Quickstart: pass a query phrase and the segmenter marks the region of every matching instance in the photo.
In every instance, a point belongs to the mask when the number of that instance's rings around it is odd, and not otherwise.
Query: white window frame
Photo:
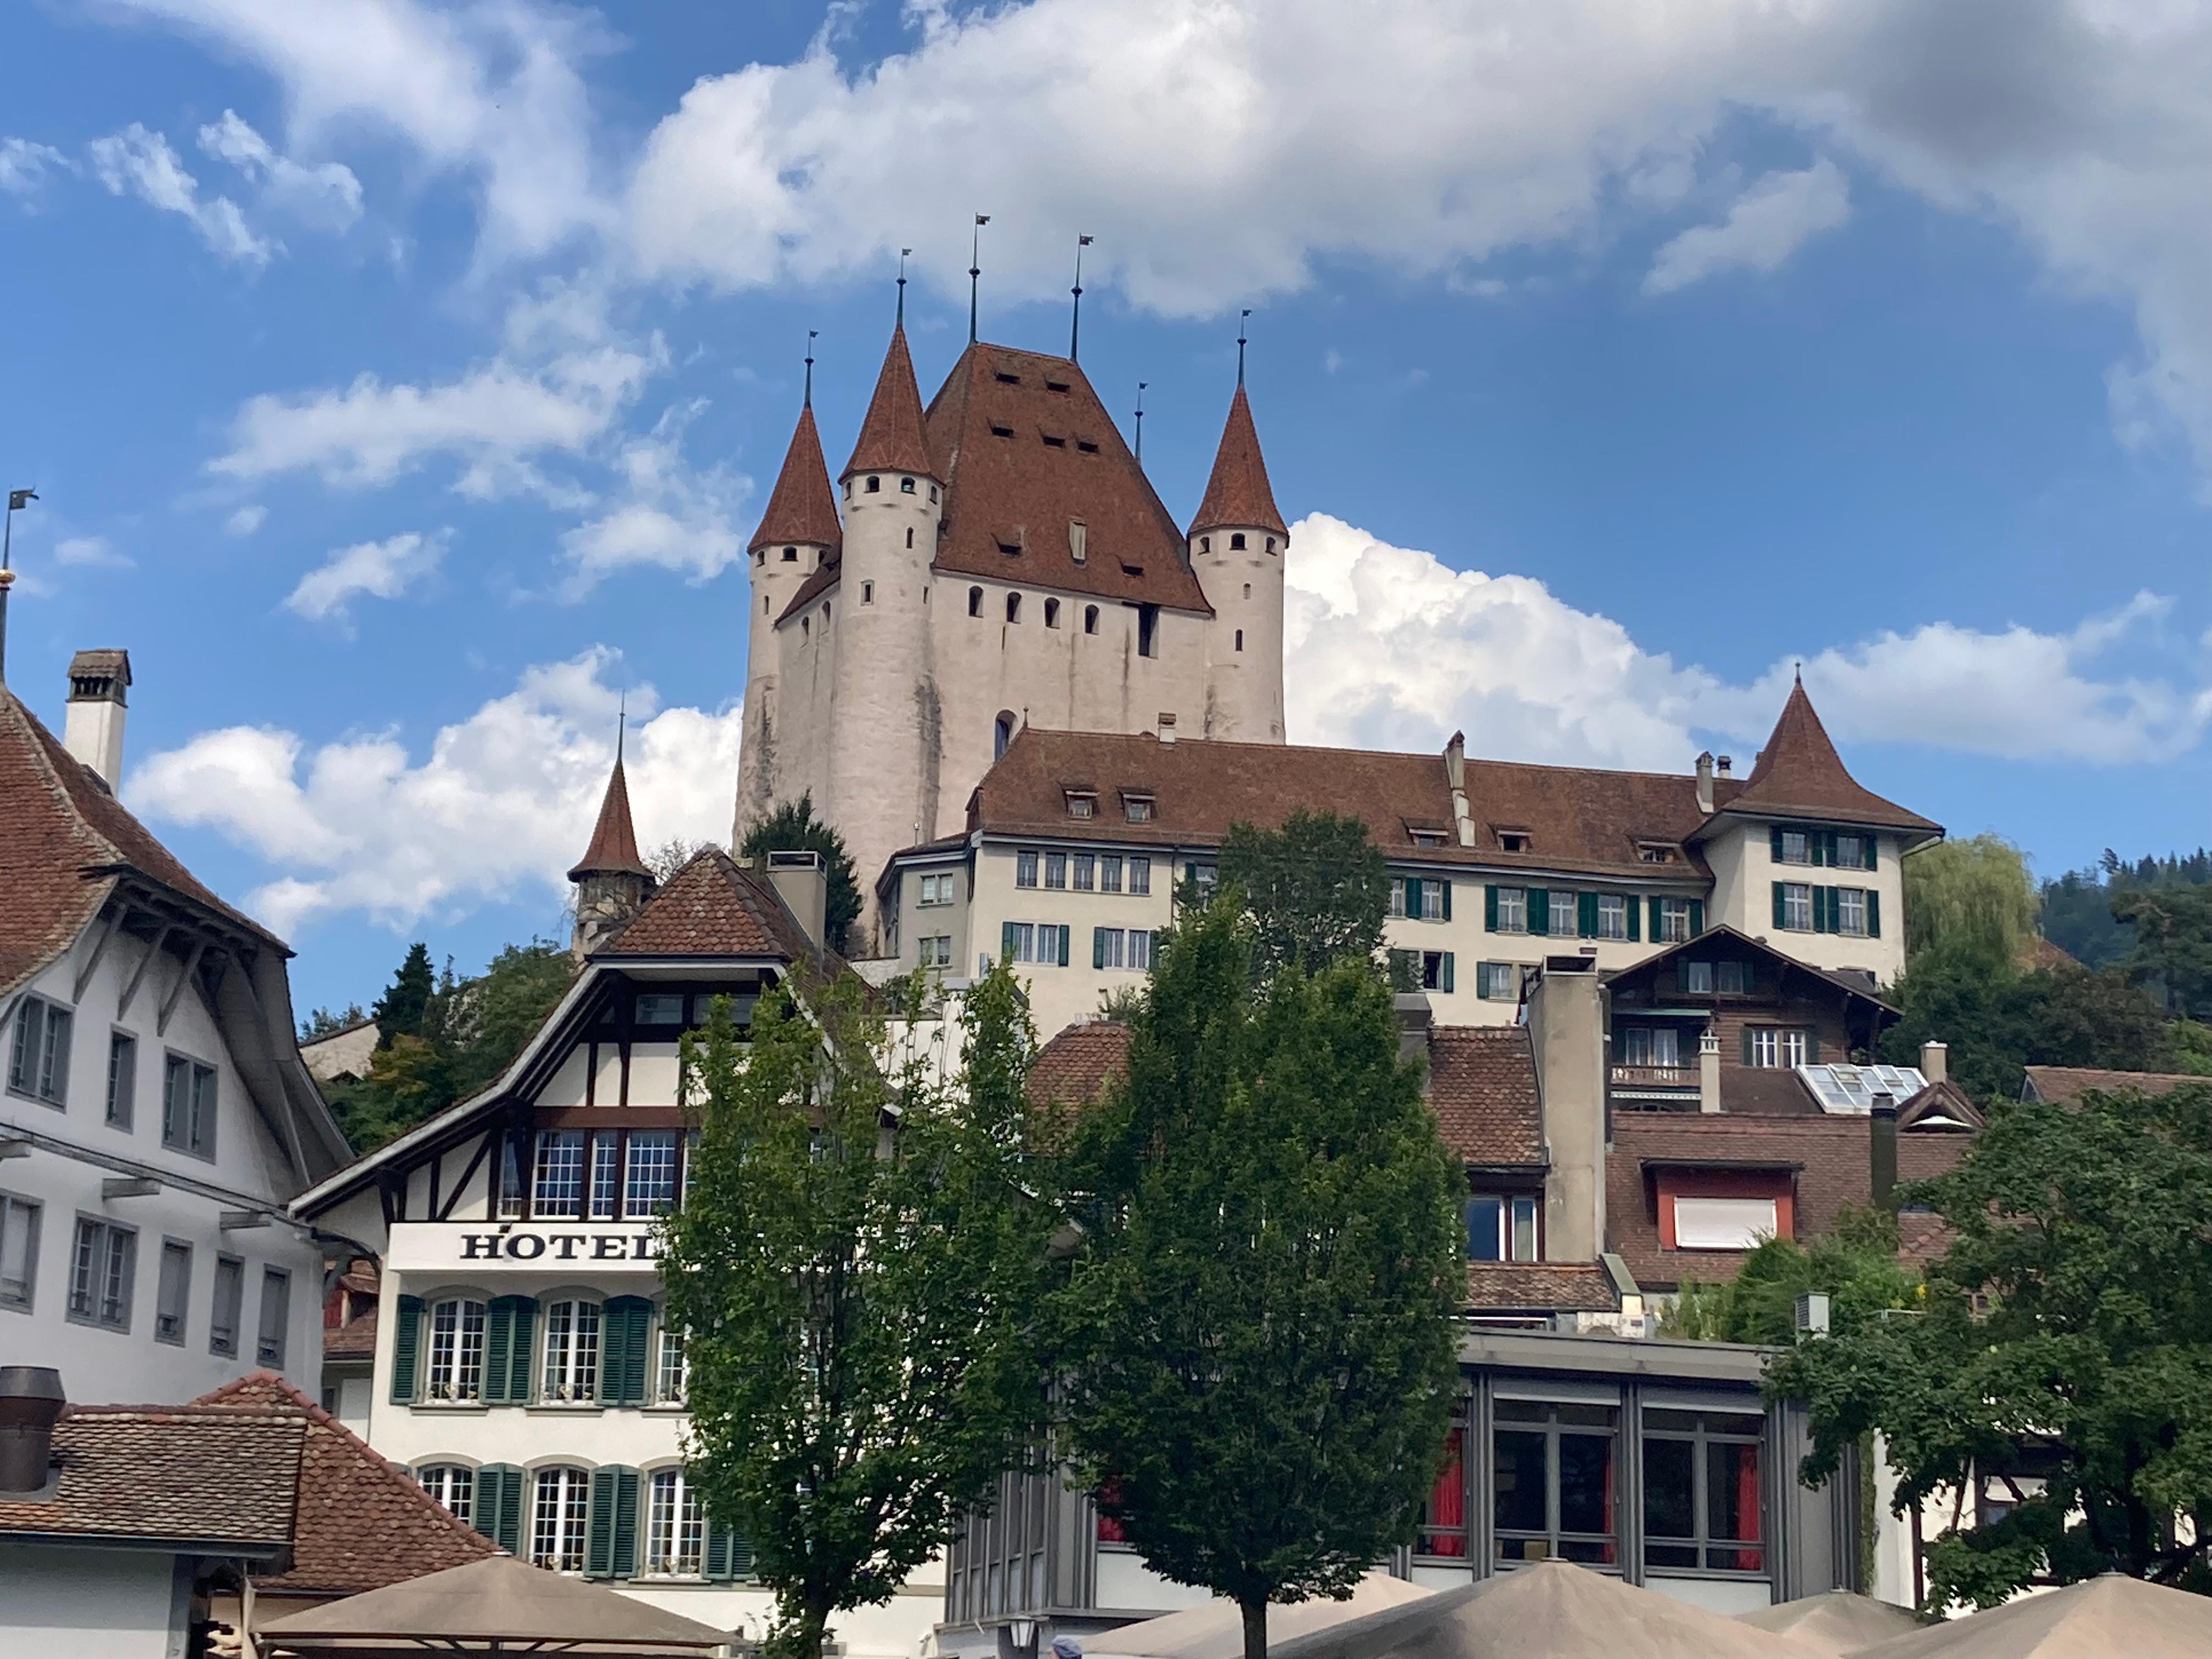
[[[1097,860],[1098,890],[1103,893],[1119,894],[1122,890],[1123,859],[1120,854],[1101,854]]]
[[[647,1218],[671,1212],[676,1206],[680,1188],[680,1145],[675,1130],[633,1130],[626,1135],[623,1201],[623,1216],[629,1220]],[[659,1199],[641,1194],[641,1176],[657,1178],[665,1167],[665,1193]],[[653,1154],[641,1167],[641,1150]],[[659,1154],[665,1152],[665,1165]]]
[[[918,965],[924,967],[949,968],[951,963],[951,936],[948,934],[924,936],[918,940]]]
[[[1036,888],[1038,884],[1038,872],[1039,854],[1035,849],[1020,849],[1016,854],[1015,886],[1018,888]]]
[[[567,1574],[580,1574],[585,1567],[589,1509],[590,1471],[582,1466],[563,1464],[537,1469],[532,1479],[529,1559],[533,1565]]]
[[[137,1229],[104,1218],[78,1214],[73,1239],[67,1319],[73,1322],[127,1334],[131,1328],[134,1297]]]
[[[1048,890],[1064,890],[1067,888],[1067,854],[1058,851],[1049,851],[1044,856],[1043,887]]]
[[[1518,1001],[1520,963],[1498,961],[1479,961],[1476,965],[1476,993],[1479,1000]]]
[[[696,1492],[679,1466],[650,1471],[647,1477],[647,1492],[642,1574],[655,1577],[697,1578],[703,1575],[705,1522]]]
[[[1809,1033],[1802,1027],[1783,1027],[1778,1031],[1781,1066],[1792,1069],[1810,1063],[1811,1046]]]
[[[1628,906],[1632,901],[1624,895],[1601,893],[1596,897],[1596,938],[1607,940],[1626,940],[1628,935],[1627,921]]]
[[[39,1249],[45,1205],[40,1200],[11,1192],[0,1191],[0,1310],[29,1313],[35,1304]],[[21,1241],[19,1255],[9,1256],[10,1239]],[[20,1291],[9,1290],[9,1285],[20,1284]]]
[[[1527,888],[1499,886],[1498,890],[1496,931],[1502,933],[1524,934],[1528,932]]]
[[[439,1297],[425,1310],[428,1340],[423,1374],[423,1399],[443,1402],[472,1402],[481,1400],[485,1352],[487,1311],[485,1302],[465,1296]]]
[[[1152,963],[1153,930],[1132,928],[1126,931],[1125,967],[1134,971],[1150,971]]]
[[[1131,855],[1127,860],[1128,892],[1131,896],[1149,896],[1151,890],[1150,878],[1152,860],[1146,855]]]
[[[1078,853],[1071,855],[1071,885],[1073,890],[1087,891],[1095,890],[1097,860],[1097,855],[1088,853]]]
[[[1444,884],[1442,879],[1434,878],[1423,880],[1422,890],[1422,920],[1425,921],[1440,921],[1443,920]]]
[[[1785,830],[1782,831],[1780,844],[1781,853],[1778,862],[1795,866],[1809,865],[1814,862],[1814,839],[1809,831]]]
[[[1691,995],[1716,995],[1717,977],[1715,963],[1711,960],[1687,960],[1680,963],[1682,994]]]
[[[1123,968],[1124,933],[1122,929],[1100,927],[1094,930],[1094,952],[1098,968],[1107,970],[1120,970]]]
[[[1689,930],[1689,902],[1686,899],[1662,897],[1658,906],[1658,924],[1653,943],[1668,944],[1686,942],[1691,936]]]
[[[1676,1250],[1741,1251],[1752,1249],[1760,1238],[1776,1237],[1778,1231],[1778,1200],[1771,1197],[1709,1197],[1679,1194],[1672,1196]]]
[[[547,1301],[542,1306],[541,1364],[538,1397],[545,1404],[593,1404],[604,1356],[602,1304],[580,1294]]]
[[[654,1340],[654,1402],[660,1405],[680,1406],[685,1402],[688,1382],[688,1359],[685,1352],[686,1332],[662,1322],[656,1326]]]
[[[535,1218],[583,1218],[587,1196],[587,1136],[583,1130],[539,1130],[534,1138],[529,1213]]]
[[[1809,932],[1814,929],[1813,887],[1807,883],[1786,882],[1782,884],[1782,927],[1784,931]]]
[[[1579,933],[1579,895],[1572,890],[1553,889],[1547,891],[1547,936],[1557,938],[1572,938]]]
[[[1853,937],[1867,936],[1868,890],[1861,888],[1839,887],[1833,890],[1835,896],[1834,921],[1838,934]]]
[[[1749,1029],[1751,1066],[1757,1069],[1776,1069],[1780,1066],[1780,1032],[1778,1028],[1769,1026],[1757,1026]]]
[[[1401,877],[1390,877],[1386,916],[1391,919],[1406,919],[1407,915],[1408,890],[1407,878]]]
[[[442,1506],[456,1519],[466,1525],[472,1522],[475,1470],[465,1465],[446,1462],[421,1465],[415,1472],[415,1479],[430,1498]]]

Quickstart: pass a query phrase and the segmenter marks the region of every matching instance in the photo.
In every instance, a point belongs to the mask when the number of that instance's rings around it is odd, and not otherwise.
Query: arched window
[[[586,1403],[594,1397],[599,1374],[601,1311],[598,1302],[577,1298],[550,1302],[544,1306],[544,1334],[540,1388],[541,1398],[547,1402]]]
[[[1243,585],[1243,597],[1248,599],[1251,597],[1252,590],[1250,583],[1247,582]]]
[[[905,532],[905,546],[910,550],[914,545],[915,532],[913,528],[909,526]]]
[[[684,1401],[688,1379],[684,1330],[662,1324],[657,1330],[654,1372],[654,1398],[657,1403],[670,1405],[681,1404]]]
[[[1097,605],[1087,605],[1085,610],[1084,624],[1084,630],[1086,635],[1096,635],[1098,630],[1099,611]]]
[[[1010,711],[1002,711],[997,715],[994,724],[994,761],[1003,756],[1011,742],[1016,728],[1016,716]]]
[[[1044,605],[1043,618],[1045,626],[1048,629],[1057,629],[1059,625],[1060,602],[1055,599],[1048,599]]]
[[[782,562],[797,562],[798,556],[798,549],[794,546],[786,546],[782,550]]]
[[[982,610],[983,591],[980,586],[971,586],[969,591],[968,612],[972,617],[980,617]]]
[[[866,493],[879,493],[881,485],[880,477],[871,476],[866,478],[865,486]]]
[[[423,1398],[433,1401],[473,1401],[480,1399],[486,1328],[486,1303],[463,1297],[436,1301],[428,1308],[429,1351],[424,1373]]]
[[[1244,636],[1243,630],[1240,629],[1235,631],[1234,650],[1237,653],[1242,653],[1244,647]]]
[[[900,486],[901,493],[911,495],[916,493],[916,481],[911,477],[902,477]]]
[[[645,1572],[655,1576],[698,1577],[702,1569],[704,1522],[696,1491],[679,1468],[655,1471],[650,1476],[647,1507]]]
[[[1011,592],[1006,595],[1006,618],[1008,623],[1018,623],[1019,620],[1021,597],[1018,592]]]
[[[1231,550],[1244,550],[1246,544],[1245,535],[1241,532],[1236,532],[1231,534],[1230,545]]]
[[[456,1520],[466,1524],[471,1520],[474,1472],[466,1467],[451,1464],[424,1465],[415,1472],[418,1483],[433,1500],[441,1504]]]
[[[1276,538],[1271,536],[1266,539],[1266,551],[1271,555],[1277,550],[1277,544]]]
[[[532,1565],[557,1572],[577,1573],[583,1571],[589,1502],[589,1471],[580,1467],[560,1466],[539,1469],[535,1479],[529,1547]]]

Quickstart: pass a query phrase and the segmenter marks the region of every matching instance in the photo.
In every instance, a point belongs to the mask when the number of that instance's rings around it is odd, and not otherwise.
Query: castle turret
[[[1250,743],[1285,741],[1283,658],[1285,578],[1289,535],[1273,495],[1241,374],[1207,485],[1188,534],[1190,562],[1215,612],[1207,629],[1207,699],[1204,736]]]
[[[655,884],[639,853],[634,828],[620,745],[590,842],[581,860],[568,872],[577,890],[571,950],[578,961],[583,960],[635,916],[651,896]]]
[[[929,443],[902,324],[896,327],[852,455],[841,475],[844,526],[838,583],[823,594],[815,625],[823,651],[834,650],[837,690],[830,723],[829,816],[860,868],[872,876],[891,853],[933,832],[936,819],[939,702],[927,604],[942,512],[943,470]],[[876,924],[871,904],[860,926],[871,933]]]
[[[841,526],[811,403],[811,357],[808,359],[808,392],[762,520],[749,544],[750,586],[747,665],[736,811],[732,845],[739,845],[750,825],[772,810],[778,775],[776,751],[780,734],[778,621],[807,579],[823,565],[836,563],[842,548]]]

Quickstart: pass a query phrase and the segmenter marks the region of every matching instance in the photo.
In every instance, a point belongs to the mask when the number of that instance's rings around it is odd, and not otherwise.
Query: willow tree
[[[1033,1041],[1017,986],[1002,969],[981,980],[963,1000],[966,1064],[962,1082],[950,1085],[920,1060],[891,1065],[884,1024],[855,981],[764,994],[741,1043],[724,1009],[684,1048],[686,1101],[698,1114],[699,1140],[685,1204],[666,1224],[663,1268],[671,1319],[687,1332],[688,1464],[711,1523],[741,1534],[777,1607],[769,1645],[793,1659],[817,1659],[836,1613],[888,1601],[908,1577],[945,1545],[960,1515],[988,1501],[1000,1472],[1022,1462],[1040,1435],[1042,1393],[1036,1328],[1048,1222],[1026,1192],[1023,1079]]]

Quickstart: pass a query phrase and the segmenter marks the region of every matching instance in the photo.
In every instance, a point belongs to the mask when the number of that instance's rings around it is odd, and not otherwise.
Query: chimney
[[[1595,962],[1586,957],[1548,957],[1528,993],[1525,1019],[1536,1073],[1544,1141],[1552,1167],[1545,1194],[1545,1256],[1559,1261],[1595,1261],[1606,1247],[1605,1164],[1607,1139],[1604,994]]]
[[[1920,1053],[1920,1069],[1929,1084],[1937,1084],[1948,1081],[1948,1045],[1942,1042],[1931,1040],[1923,1043]]]
[[[1415,991],[1394,994],[1394,1012],[1399,1026],[1399,1057],[1403,1061],[1420,1060],[1425,1066],[1432,1019],[1432,1009],[1424,992]]]
[[[1699,1109],[1702,1114],[1717,1114],[1721,1111],[1720,1088],[1720,1039],[1716,1032],[1708,1030],[1699,1038]]]
[[[1715,761],[1710,750],[1700,753],[1696,761],[1696,801],[1698,811],[1708,817],[1715,811],[1715,799],[1713,787]]]
[[[1724,755],[1717,757],[1716,764],[1718,777],[1726,778],[1732,776],[1732,757]]]
[[[1455,731],[1444,750],[1445,772],[1453,807],[1456,842],[1461,847],[1472,847],[1474,843],[1474,828],[1465,783],[1465,742],[1463,732]]]
[[[112,794],[118,787],[122,761],[126,695],[131,678],[127,651],[115,647],[76,651],[68,668],[69,688],[63,744],[72,757],[97,775]]]
[[[1176,717],[1174,713],[1163,711],[1157,717],[1158,740],[1163,744],[1173,744],[1176,739]]]
[[[768,879],[811,943],[822,947],[826,924],[827,871],[822,854],[809,848],[769,852],[765,857]]]
[[[50,1484],[52,1431],[66,1401],[58,1370],[30,1365],[0,1366],[0,1496],[21,1498],[43,1492]]]
[[[1897,1103],[1891,1094],[1878,1092],[1871,1097],[1870,1154],[1870,1189],[1874,1204],[1885,1207],[1890,1205],[1897,1178],[1898,1147]]]

